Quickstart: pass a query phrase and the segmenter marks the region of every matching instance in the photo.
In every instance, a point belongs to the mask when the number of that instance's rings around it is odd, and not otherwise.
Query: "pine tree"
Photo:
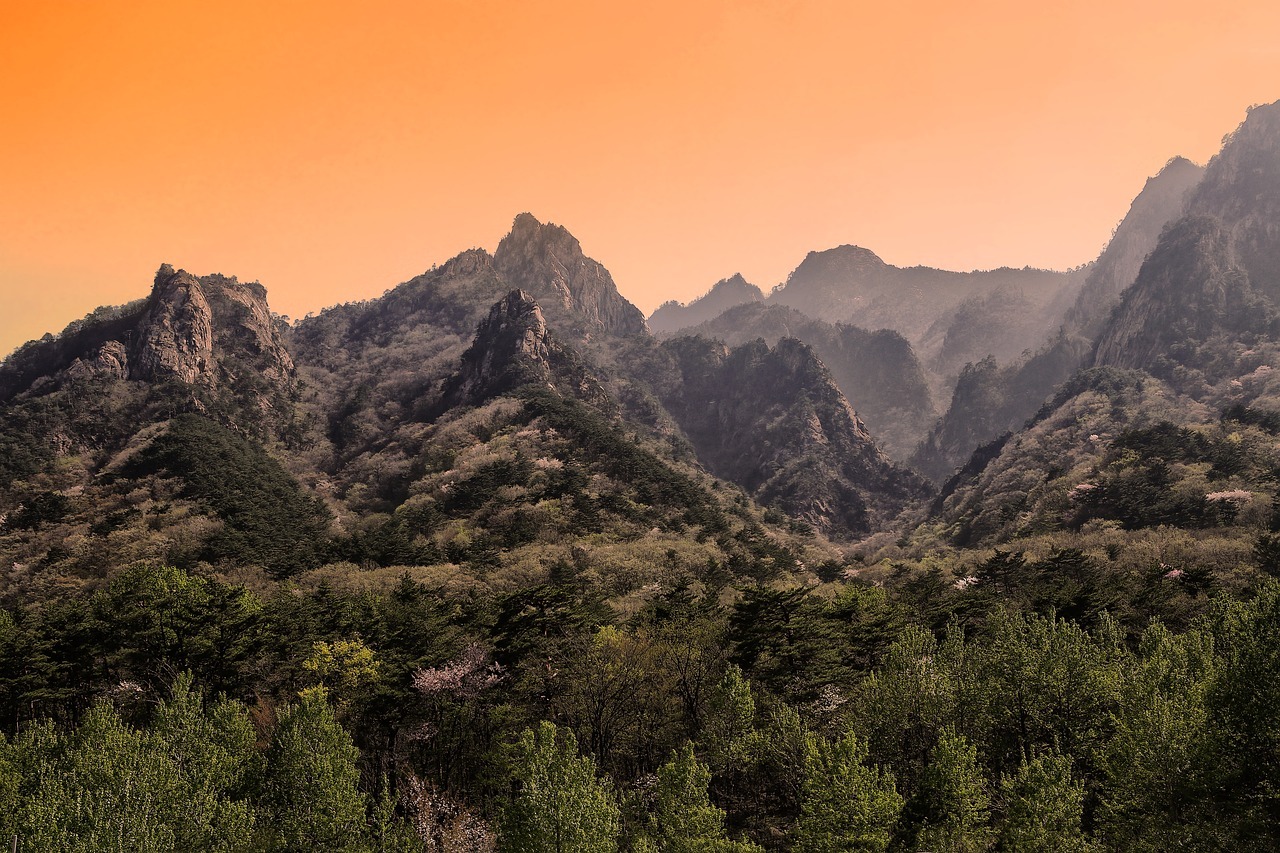
[[[1071,780],[1071,759],[1056,753],[1047,753],[1023,762],[1016,772],[1002,780],[1001,788],[1005,806],[1005,818],[999,829],[998,845],[1002,853],[1087,853],[1095,848],[1082,830],[1084,786]]]
[[[667,853],[751,853],[760,849],[756,845],[729,840],[724,827],[725,813],[709,801],[710,769],[696,758],[691,746],[687,745],[675,753],[671,760],[659,769],[656,791],[657,799],[652,822],[652,839],[658,849]]]
[[[292,851],[366,851],[366,798],[358,789],[359,772],[356,764],[359,754],[350,737],[338,722],[322,688],[302,692],[298,705],[284,708],[268,749],[264,788],[264,804],[268,811],[277,849]]]
[[[507,853],[615,853],[619,827],[619,809],[609,785],[596,777],[596,767],[590,757],[579,756],[576,739],[572,732],[545,721],[535,730],[525,730],[514,750],[512,776],[519,789],[513,800],[503,811],[501,819],[500,848]]]
[[[850,732],[833,743],[814,735],[809,735],[806,752],[806,776],[802,791],[801,814],[796,826],[794,850],[798,853],[882,853],[889,845],[893,828],[903,807],[903,801],[897,792],[891,774],[865,765],[867,752],[854,733]]]
[[[989,798],[985,789],[983,774],[978,766],[976,747],[949,727],[943,730],[925,771],[922,786],[914,804],[924,818],[916,848],[937,853],[978,853],[989,848],[993,833],[989,826]]]

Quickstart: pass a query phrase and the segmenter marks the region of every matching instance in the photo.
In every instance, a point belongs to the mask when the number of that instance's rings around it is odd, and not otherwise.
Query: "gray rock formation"
[[[608,271],[598,262],[585,256],[577,239],[562,226],[541,223],[529,213],[523,213],[516,217],[511,231],[500,243],[494,255],[494,266],[511,286],[525,290],[541,300],[555,299],[584,322],[588,330],[596,330],[621,335],[644,334],[647,329],[643,314],[619,293]]]

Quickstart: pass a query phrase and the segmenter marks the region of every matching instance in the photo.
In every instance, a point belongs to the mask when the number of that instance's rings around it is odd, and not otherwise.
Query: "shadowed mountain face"
[[[700,337],[681,337],[663,344],[679,364],[682,382],[663,400],[694,446],[700,460],[716,475],[740,484],[765,505],[775,506],[837,537],[865,535],[894,516],[908,501],[923,497],[928,489],[916,476],[894,466],[880,452],[871,437],[810,347],[792,338],[783,338],[771,349],[761,340],[734,348]]]
[[[1205,170],[1182,158],[1173,158],[1156,177],[1149,179],[1096,262],[1090,268],[1074,304],[1065,312],[1061,328],[1030,355],[1006,361],[975,361],[963,370],[953,391],[951,405],[910,459],[912,465],[938,483],[946,479],[979,447],[1004,433],[1018,430],[1054,391],[1088,360],[1093,342],[1105,324],[1121,294],[1134,281],[1144,260],[1155,248],[1163,228],[1183,215],[1189,195]],[[955,327],[962,335],[963,323]]]
[[[1254,109],[1209,165],[1187,206],[1187,217],[1167,229],[1100,334],[1094,350],[1094,364],[1141,368],[1165,377],[1179,371],[1192,371],[1205,382],[1216,382],[1225,366],[1214,341],[1253,341],[1276,334],[1280,282],[1280,103]]]
[[[729,278],[719,281],[704,295],[686,305],[673,301],[669,301],[660,306],[648,319],[649,328],[656,336],[665,337],[709,321],[735,306],[763,301],[764,295],[758,287],[749,283],[738,273]]]
[[[813,319],[785,305],[742,304],[686,332],[720,340],[735,347],[761,338],[771,346],[786,338],[795,338],[810,346],[830,372],[841,391],[853,405],[880,447],[893,459],[904,459],[923,437],[934,416],[926,376],[909,343],[900,334],[887,329],[874,332],[846,324],[832,324]]]

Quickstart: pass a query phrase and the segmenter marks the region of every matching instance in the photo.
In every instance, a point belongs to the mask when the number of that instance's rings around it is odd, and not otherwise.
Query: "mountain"
[[[6,402],[38,384],[66,376],[106,376],[152,383],[175,381],[207,389],[232,388],[257,382],[286,383],[293,377],[294,363],[281,341],[280,328],[267,306],[265,290],[259,285],[217,275],[198,277],[164,264],[157,273],[150,297],[115,309],[102,309],[67,328],[61,335],[26,344],[0,365],[0,402]]]
[[[678,361],[683,382],[663,400],[694,446],[698,456],[711,472],[742,486],[760,502],[777,508],[839,538],[865,535],[892,519],[909,501],[925,497],[928,488],[912,474],[894,466],[884,457],[821,361],[809,346],[793,338],[782,338],[772,349],[760,340],[733,348],[702,337],[679,337],[663,345]]]
[[[1148,179],[1098,259],[1092,266],[1075,303],[1066,314],[1065,324],[1073,333],[1091,341],[1096,338],[1107,318],[1119,300],[1120,294],[1134,282],[1143,262],[1155,247],[1163,229],[1182,214],[1191,193],[1204,177],[1205,168],[1182,157],[1174,157],[1154,176]]]
[[[899,332],[911,343],[924,362],[931,363],[941,356],[949,327],[956,323],[958,311],[964,303],[988,298],[999,291],[1020,302],[1017,312],[1010,312],[965,345],[964,351],[982,351],[983,356],[997,349],[1019,352],[1040,342],[1054,321],[1053,308],[1079,282],[1070,274],[1043,270],[1003,268],[989,271],[953,272],[924,267],[900,268],[886,263],[866,248],[846,245],[824,251],[811,253],[767,299],[770,303],[790,306],[810,316],[834,322],[846,322],[870,329],[888,328]],[[943,367],[957,366],[944,359]]]
[[[785,338],[794,338],[806,343],[827,367],[843,395],[857,408],[858,415],[881,447],[892,459],[903,460],[922,438],[934,415],[926,375],[909,343],[897,332],[885,329],[872,332],[849,324],[833,324],[813,319],[790,307],[750,302],[728,310],[713,319],[684,331],[690,334],[721,340],[734,347],[762,338],[770,347]]]
[[[764,295],[760,289],[746,281],[740,273],[716,283],[707,293],[685,305],[675,301],[664,302],[647,320],[651,331],[660,337],[667,337],[675,333],[709,321],[735,306],[763,301]]]
[[[1155,176],[1148,180],[1097,260],[1089,268],[1076,300],[1061,316],[1061,326],[1032,353],[1000,362],[977,360],[963,370],[955,386],[949,407],[910,458],[911,465],[936,482],[942,482],[964,463],[972,451],[1004,433],[1018,430],[1055,390],[1090,359],[1093,344],[1122,293],[1134,281],[1144,260],[1155,248],[1163,230],[1184,213],[1189,195],[1205,171],[1184,158],[1174,158]],[[982,311],[975,311],[974,321],[981,322]],[[977,353],[971,346],[966,355]]]
[[[1274,337],[1280,325],[1280,277],[1276,272],[1280,257],[1280,201],[1280,107],[1279,103],[1252,109],[1238,130],[1229,136],[1221,152],[1212,159],[1188,203],[1185,218],[1168,228],[1099,335],[1094,351],[1094,364],[1142,368],[1162,376],[1189,371],[1178,379],[1185,388],[1193,382],[1217,383],[1230,367],[1222,347]]]
[[[562,226],[541,223],[530,214],[524,213],[516,217],[511,231],[499,244],[493,259],[495,269],[514,287],[527,290],[544,303],[556,299],[584,321],[587,328],[619,335],[642,335],[647,329],[642,313],[619,294],[610,274],[600,263],[585,256],[577,239]]]
[[[548,328],[541,309],[529,294],[516,289],[492,306],[488,315],[478,328],[471,346],[463,353],[461,370],[445,382],[440,407],[442,411],[462,406],[474,407],[528,385],[536,385],[567,395],[603,402],[605,395],[598,382],[588,375],[581,361],[570,351],[560,345]]]

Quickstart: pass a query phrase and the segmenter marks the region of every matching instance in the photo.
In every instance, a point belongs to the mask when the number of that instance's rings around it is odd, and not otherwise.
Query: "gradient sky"
[[[276,310],[295,317],[337,302],[369,298],[471,246],[493,249],[519,211],[566,225],[646,314],[668,297],[687,301],[736,270],[768,290],[811,250],[856,242],[895,264],[966,269],[1029,265],[1064,269],[1093,259],[1145,180],[1177,153],[1205,162],[1253,104],[1280,100],[1280,4],[1269,2],[865,2],[605,2],[441,0],[395,3],[0,0],[0,355],[95,308],[144,296],[159,263],[262,281]]]

